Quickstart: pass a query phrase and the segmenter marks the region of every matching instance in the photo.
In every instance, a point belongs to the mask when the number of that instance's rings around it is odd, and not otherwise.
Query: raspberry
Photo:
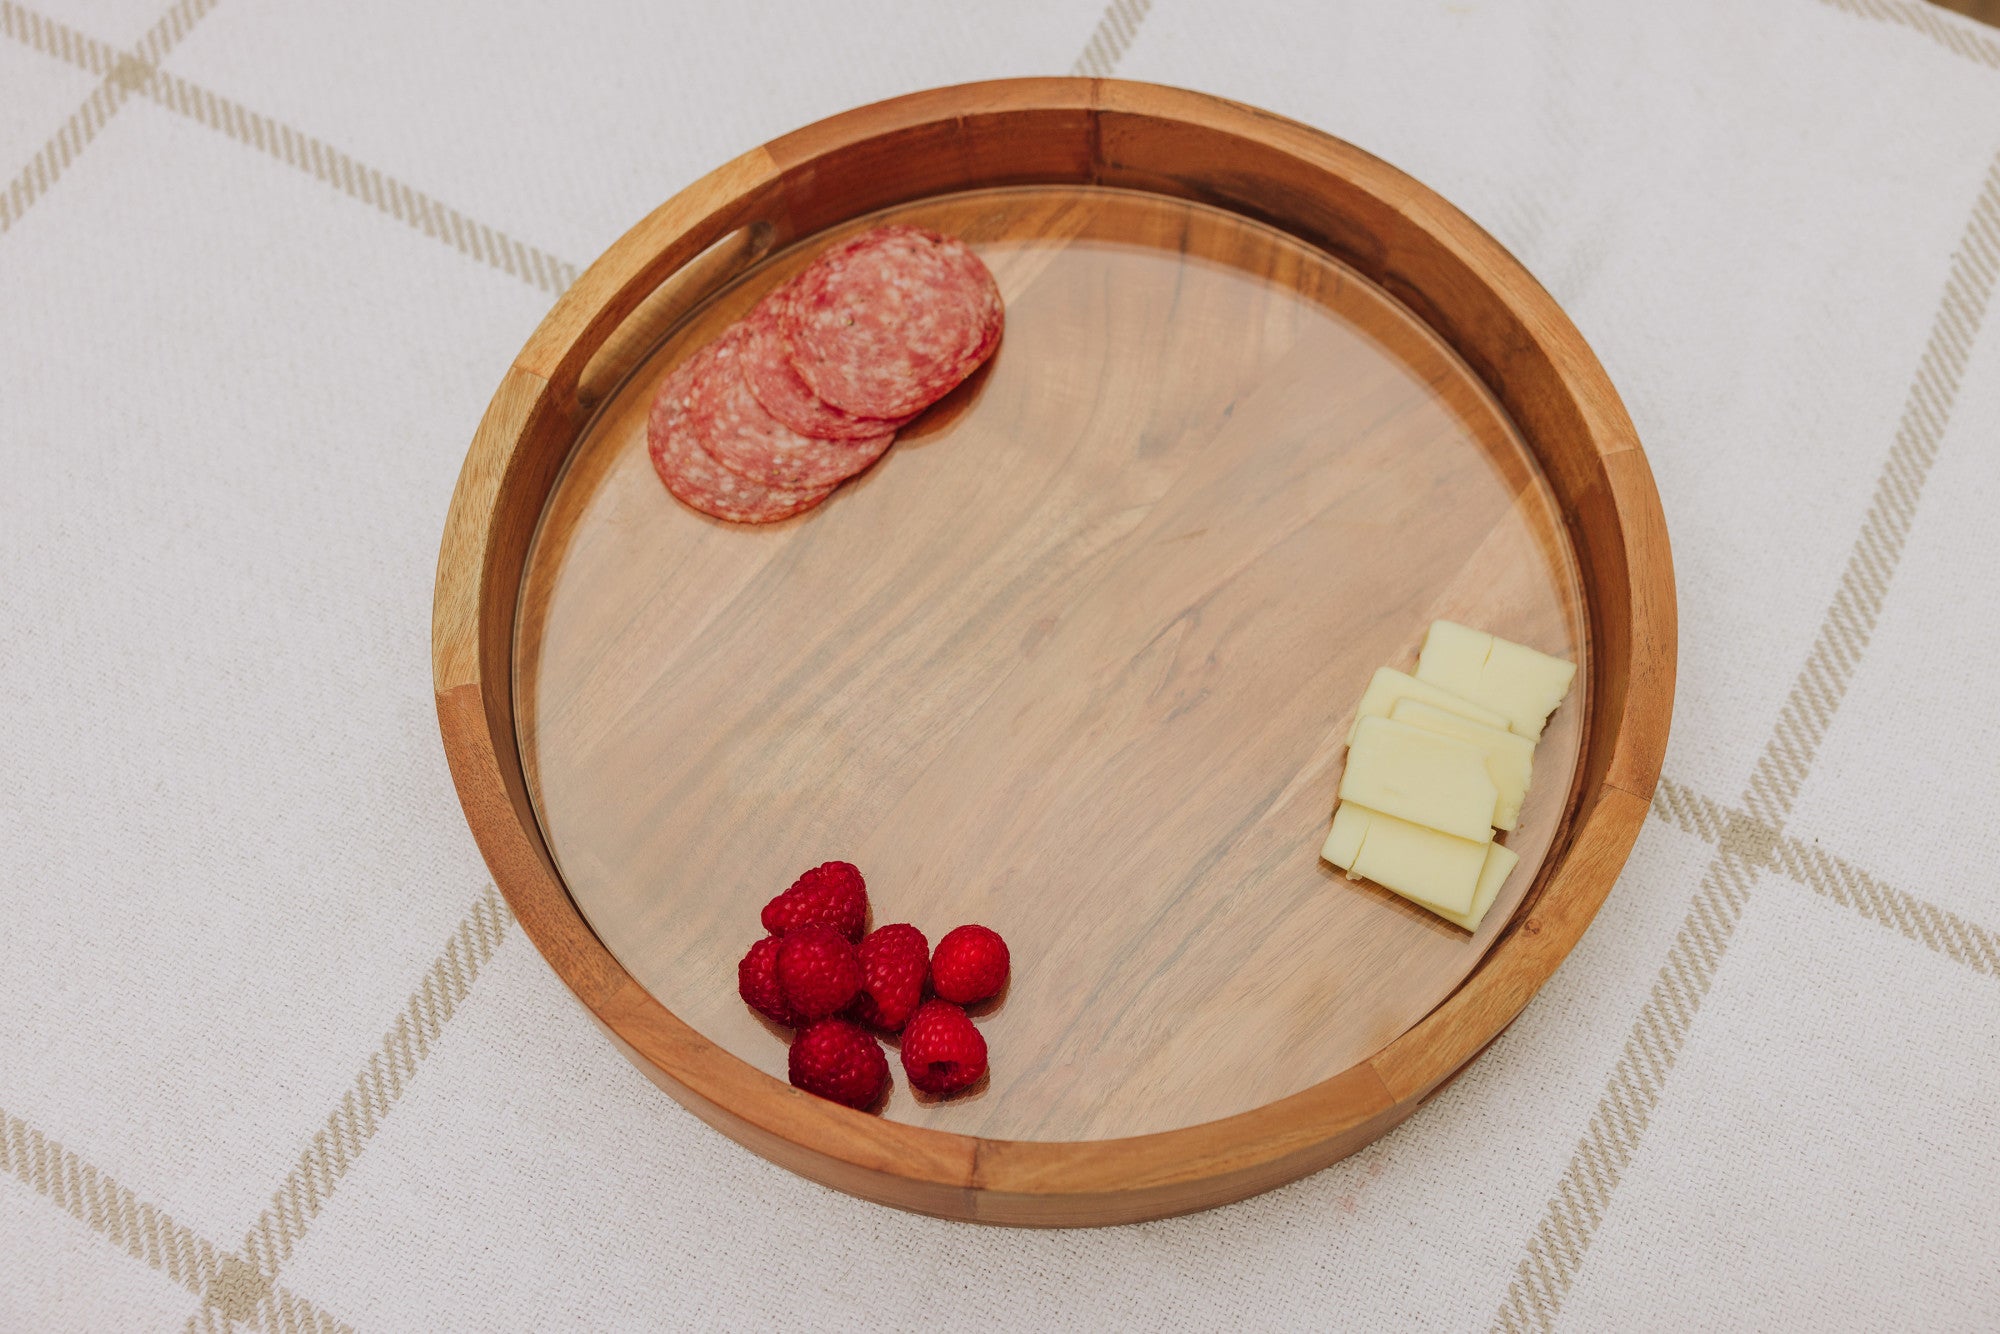
[[[856,1109],[865,1109],[876,1101],[889,1077],[888,1061],[876,1039],[854,1024],[840,1019],[821,1019],[799,1032],[790,1049],[787,1068],[791,1084],[803,1090]]]
[[[776,1023],[791,1026],[797,1022],[797,1018],[784,996],[778,980],[777,963],[781,941],[776,937],[767,936],[757,941],[739,963],[739,994],[751,1008]]]
[[[804,925],[817,924],[835,928],[852,943],[861,941],[869,908],[864,881],[857,868],[847,862],[827,862],[802,874],[788,889],[771,900],[762,910],[762,924],[772,934],[782,936]]]
[[[976,1003],[997,994],[1007,980],[1010,962],[1008,948],[1000,936],[985,926],[965,925],[950,931],[937,943],[931,962],[933,989],[940,998],[963,1005]]]
[[[985,1074],[987,1067],[987,1043],[961,1007],[946,1001],[932,1000],[921,1005],[904,1028],[901,1045],[901,1059],[912,1087],[936,1095],[948,1095],[965,1089]]]
[[[920,1002],[929,966],[929,950],[924,935],[910,924],[891,924],[876,929],[863,939],[857,951],[864,975],[854,1015],[862,1022],[887,1031],[900,1031]]]
[[[863,969],[854,948],[842,933],[828,925],[801,925],[782,938],[776,960],[776,974],[783,997],[799,1020],[817,1020],[840,1010],[853,1001],[863,982]]]

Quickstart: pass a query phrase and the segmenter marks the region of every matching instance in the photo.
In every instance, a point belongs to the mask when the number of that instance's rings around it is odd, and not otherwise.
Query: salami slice
[[[747,386],[741,359],[748,340],[748,329],[739,323],[712,345],[707,362],[695,372],[687,397],[686,410],[690,428],[700,446],[724,467],[770,488],[807,489],[831,486],[867,468],[887,449],[894,437],[894,426],[859,441],[832,440],[798,434],[765,410]]]
[[[832,490],[831,486],[814,489],[783,489],[764,486],[725,468],[700,447],[690,427],[687,398],[716,348],[711,344],[668,375],[657,394],[648,417],[648,450],[656,471],[671,494],[690,507],[716,518],[739,523],[770,523],[817,506]]]
[[[834,440],[867,441],[886,432],[892,432],[910,420],[907,416],[889,419],[855,416],[820,399],[794,368],[780,329],[780,309],[789,296],[789,287],[768,295],[744,320],[748,335],[740,357],[743,377],[760,405],[780,422],[799,434]]]
[[[918,413],[968,376],[997,346],[1005,319],[1002,299],[990,272],[965,243],[914,227],[894,226],[873,230],[819,257],[798,276],[780,314],[780,326],[799,376],[821,400],[855,415],[889,418]]]

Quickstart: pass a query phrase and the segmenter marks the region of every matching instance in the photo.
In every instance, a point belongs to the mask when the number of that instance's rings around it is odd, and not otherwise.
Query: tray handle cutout
[[[688,314],[751,268],[773,249],[779,234],[776,224],[760,219],[728,233],[662,280],[605,340],[581,370],[576,391],[577,405],[586,412],[600,404],[666,339]]]

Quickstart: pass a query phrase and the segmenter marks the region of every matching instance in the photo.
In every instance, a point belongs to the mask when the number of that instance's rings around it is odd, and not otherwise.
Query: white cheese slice
[[[1357,708],[1356,727],[1363,717],[1390,717],[1396,703],[1403,699],[1414,699],[1481,724],[1503,730],[1510,726],[1505,716],[1465,700],[1439,687],[1389,667],[1382,667],[1375,672]],[[1348,740],[1352,742],[1354,733],[1351,728]]]
[[[1368,879],[1437,913],[1456,913],[1469,918],[1478,910],[1477,896],[1490,845],[1457,838],[1348,802],[1340,803],[1321,856],[1353,877]]]
[[[1476,932],[1505,882],[1519,860],[1519,856],[1502,843],[1489,844],[1487,857],[1480,876],[1471,909],[1464,913],[1455,912],[1442,905],[1429,905],[1434,912],[1468,931]]]
[[[1419,657],[1416,678],[1505,716],[1511,730],[1530,739],[1539,739],[1548,717],[1567,694],[1575,673],[1575,664],[1459,624],[1440,620],[1431,624]]]
[[[1531,781],[1535,742],[1510,731],[1476,723],[1413,698],[1400,699],[1391,709],[1390,718],[1478,746],[1484,754],[1487,772],[1499,792],[1493,823],[1500,830],[1516,829],[1521,808]]]
[[[1487,772],[1484,752],[1469,743],[1387,718],[1370,717],[1358,720],[1337,797],[1475,843],[1489,842],[1498,801],[1498,790]]]

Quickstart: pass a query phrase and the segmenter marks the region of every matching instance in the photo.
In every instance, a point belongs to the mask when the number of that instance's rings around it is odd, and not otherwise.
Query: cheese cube
[[[1339,804],[1321,856],[1356,879],[1364,877],[1436,912],[1441,908],[1468,916],[1477,908],[1477,893],[1489,845],[1460,839],[1377,812],[1351,802]]]
[[[1395,703],[1403,699],[1414,699],[1492,728],[1507,729],[1508,721],[1504,716],[1460,698],[1439,687],[1388,667],[1375,671],[1357,709],[1356,727],[1362,717],[1391,717]],[[1348,740],[1351,744],[1354,732],[1351,728]]]
[[[1487,859],[1481,873],[1471,909],[1462,914],[1441,906],[1426,905],[1434,912],[1466,930],[1476,932],[1505,882],[1519,860],[1518,855],[1504,845],[1495,843],[1488,845]]]
[[[1487,773],[1484,752],[1469,743],[1389,719],[1374,717],[1358,720],[1337,798],[1477,843],[1489,842],[1498,801],[1498,789]]]
[[[1520,811],[1531,780],[1535,742],[1512,732],[1482,725],[1411,698],[1398,700],[1391,710],[1390,718],[1478,746],[1484,754],[1487,772],[1500,794],[1492,824],[1502,830],[1512,830],[1518,826]]]
[[[1431,624],[1420,654],[1416,678],[1505,716],[1512,732],[1538,740],[1548,717],[1567,693],[1575,674],[1575,664],[1455,623],[1441,620]]]

